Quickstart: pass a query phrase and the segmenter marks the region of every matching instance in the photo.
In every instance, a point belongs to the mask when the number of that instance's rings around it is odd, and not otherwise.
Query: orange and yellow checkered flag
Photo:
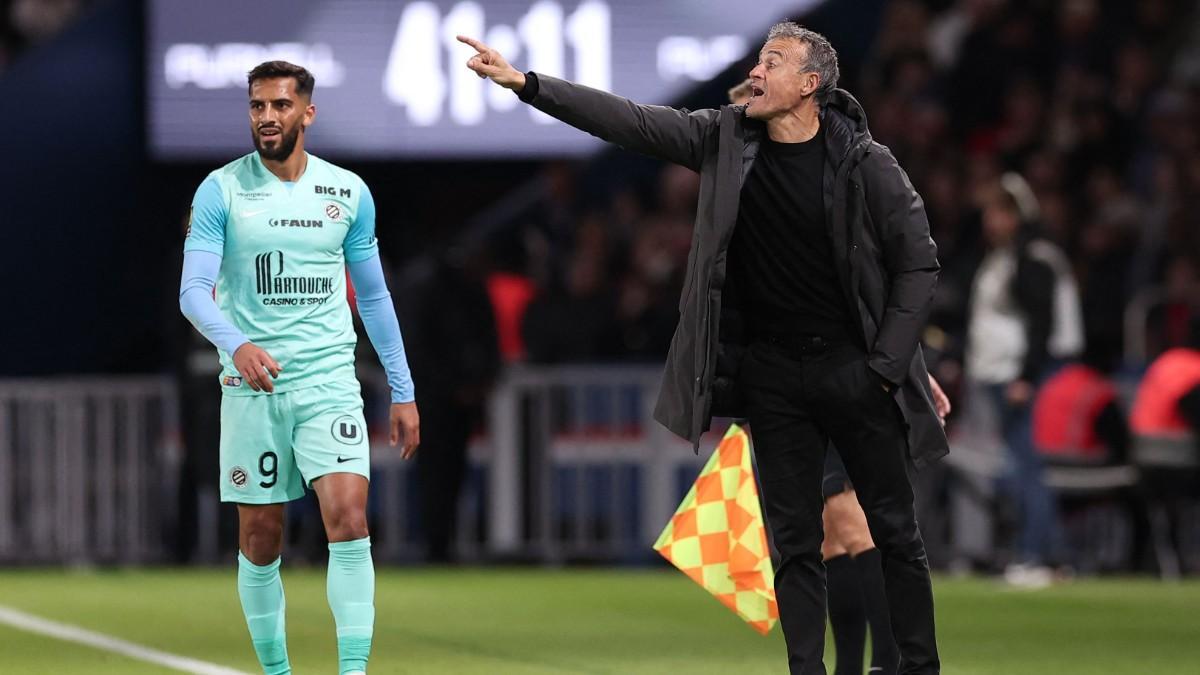
[[[773,572],[757,490],[751,464],[749,439],[745,431],[735,424],[730,428],[653,547],[668,560],[763,635],[767,634],[779,618],[773,582]]]

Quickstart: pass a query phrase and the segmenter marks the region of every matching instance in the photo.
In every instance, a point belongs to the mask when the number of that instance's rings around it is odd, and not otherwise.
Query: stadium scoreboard
[[[181,3],[174,0],[151,0],[147,5],[147,113],[150,150],[159,159],[215,159],[246,151],[250,147],[246,122],[246,71],[264,60],[283,59],[307,67],[316,77],[318,121],[306,144],[317,153],[379,159],[400,158],[559,157],[586,154],[600,143],[519,102],[514,94],[477,77],[463,65],[475,51],[455,40],[457,34],[479,37],[506,56],[516,68],[563,77],[647,103],[668,104],[697,82],[709,80],[759,46],[768,25],[817,2],[758,0],[749,12],[745,3],[710,0],[505,0],[496,2],[344,0]]]

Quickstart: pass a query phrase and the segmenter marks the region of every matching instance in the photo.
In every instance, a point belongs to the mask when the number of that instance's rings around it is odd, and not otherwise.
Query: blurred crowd
[[[983,215],[1007,174],[1019,195],[1023,237],[1043,240],[1065,256],[1057,271],[1069,275],[1077,289],[1081,339],[1116,358],[1128,352],[1141,360],[1183,340],[1200,303],[1200,235],[1189,219],[1200,196],[1199,136],[1194,123],[1200,110],[1200,58],[1192,3],[1178,0],[1045,2],[1012,0],[900,0],[888,4],[873,51],[858,72],[843,72],[843,83],[864,103],[875,139],[891,147],[923,197],[943,268],[926,347],[945,358],[937,374],[953,387],[959,382],[967,342],[971,285],[988,248]],[[546,201],[519,224],[519,253],[506,261],[508,269],[528,281],[528,305],[515,323],[521,345],[512,355],[538,362],[658,359],[666,354],[690,239],[698,178],[686,169],[664,165],[656,177],[598,188],[579,179],[572,165],[548,166]],[[1125,345],[1125,310],[1134,302],[1147,303],[1148,333],[1135,345]]]
[[[1200,231],[1190,219],[1200,206],[1200,20],[1189,0],[895,0],[886,9],[870,51],[857,62],[843,61],[843,83],[863,104],[875,139],[891,148],[922,196],[943,267],[924,344],[930,368],[955,402],[949,430],[958,447],[947,462],[961,473],[976,420],[961,425],[964,414],[983,411],[1005,456],[1005,471],[995,470],[994,513],[1010,513],[1009,580],[1030,586],[1049,582],[1048,564],[1063,562],[1070,499],[1103,495],[1127,504],[1134,565],[1153,548],[1160,572],[1180,564],[1162,558],[1179,529],[1177,499],[1197,492],[1196,428],[1200,428]],[[505,363],[661,363],[670,344],[691,239],[699,182],[691,170],[637,159],[618,151],[584,163],[548,162],[530,190],[515,189],[497,218],[457,240],[438,241],[392,280],[426,428],[416,499],[430,560],[450,560],[457,499],[467,471],[467,446]],[[711,91],[721,96],[751,68],[747,60]],[[197,391],[211,391],[210,373],[194,373]],[[924,494],[948,502],[940,486]]]
[[[22,51],[48,40],[68,26],[73,19],[77,18],[87,4],[87,0],[0,0],[0,74],[4,71]]]
[[[931,369],[962,409],[985,410],[1006,453],[1007,468],[997,486],[1015,514],[1009,580],[1037,585],[1047,581],[1045,562],[1062,559],[1063,533],[1058,531],[1060,501],[1042,473],[1047,463],[1069,468],[1124,465],[1137,436],[1186,428],[1177,411],[1146,427],[1145,420],[1179,404],[1134,397],[1139,376],[1155,358],[1175,348],[1200,346],[1200,231],[1191,220],[1200,205],[1200,26],[1193,3],[1180,0],[1065,0],[898,0],[887,5],[878,36],[860,68],[843,68],[842,84],[863,102],[874,138],[891,148],[923,197],[943,268],[924,344]],[[691,235],[699,178],[687,169],[668,165],[597,180],[575,164],[549,164],[543,172],[543,199],[483,246],[492,253],[477,281],[490,295],[503,360],[535,363],[661,361],[669,346]],[[1142,499],[1133,514],[1136,545],[1145,545],[1154,503]],[[1100,490],[1131,488],[1130,480],[1092,475],[1081,479]],[[1143,466],[1141,488],[1166,495]],[[1182,400],[1200,381],[1173,382]],[[1087,429],[1067,438],[1060,429]]]

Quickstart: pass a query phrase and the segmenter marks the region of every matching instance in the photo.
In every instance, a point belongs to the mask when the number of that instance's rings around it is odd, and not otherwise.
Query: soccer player
[[[390,444],[402,443],[402,457],[411,458],[419,443],[419,417],[399,327],[383,274],[375,236],[375,206],[368,188],[357,175],[304,152],[305,133],[317,114],[312,101],[314,78],[306,69],[280,60],[257,65],[248,75],[250,129],[256,150],[210,173],[195,193],[186,240],[180,299],[181,312],[218,348],[223,371],[220,446],[221,500],[238,504],[239,524],[238,590],[254,648],[267,675],[291,673],[285,641],[285,600],[279,572],[285,502],[302,497],[307,486],[316,491],[329,543],[327,596],[336,624],[340,674],[365,673],[374,625],[374,572],[365,512],[369,473],[369,447],[354,363],[355,334],[344,287],[347,267],[356,290],[359,314],[384,367],[391,390]]]

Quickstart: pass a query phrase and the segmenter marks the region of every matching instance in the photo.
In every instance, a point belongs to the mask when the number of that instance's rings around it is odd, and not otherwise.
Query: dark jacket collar
[[[852,154],[870,142],[871,136],[868,128],[866,115],[861,105],[848,91],[839,88],[831,92],[821,111],[822,122],[826,127],[826,143],[827,155],[834,167],[838,166]]]
[[[845,89],[835,89],[822,107],[821,114],[822,124],[826,126],[826,146],[828,161],[836,168],[853,152],[858,150],[871,140],[866,115],[860,103]],[[755,154],[756,146],[765,138],[766,127],[764,122],[744,116],[745,106],[736,106],[744,127],[744,138],[747,145],[753,147],[748,154],[752,158]]]

